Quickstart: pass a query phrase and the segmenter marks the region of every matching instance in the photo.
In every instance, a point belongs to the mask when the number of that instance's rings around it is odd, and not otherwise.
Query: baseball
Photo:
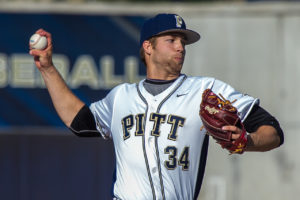
[[[44,36],[42,36],[38,34],[33,34],[30,39],[29,44],[32,49],[36,49],[41,50],[45,49],[47,46],[47,38]]]

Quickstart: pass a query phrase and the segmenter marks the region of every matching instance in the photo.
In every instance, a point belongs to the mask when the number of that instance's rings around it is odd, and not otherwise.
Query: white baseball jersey
[[[258,104],[258,99],[239,93],[230,86],[220,81],[213,78],[203,77],[188,77],[185,75],[181,75],[173,84],[160,94],[154,96],[147,92],[143,86],[143,80],[137,84],[122,84],[116,87],[102,100],[91,104],[90,108],[96,120],[97,128],[104,138],[112,138],[114,144],[116,159],[116,178],[113,189],[113,194],[117,199],[132,200],[166,199],[171,200],[191,200],[197,195],[200,189],[199,184],[199,180],[203,177],[206,158],[206,153],[203,153],[204,143],[206,137],[205,130],[200,131],[202,124],[199,114],[200,105],[203,91],[209,87],[217,94],[221,93],[226,98],[231,101],[238,99],[233,105],[237,108],[242,120],[246,118],[254,104]],[[206,150],[208,145],[206,141]]]

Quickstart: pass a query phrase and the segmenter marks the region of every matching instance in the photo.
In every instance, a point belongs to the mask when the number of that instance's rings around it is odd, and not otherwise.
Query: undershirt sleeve
[[[80,137],[99,137],[101,136],[97,129],[96,130],[96,125],[94,117],[91,111],[88,106],[84,105],[77,114],[73,120],[69,128],[74,134]]]
[[[265,110],[258,105],[255,105],[252,109],[250,113],[246,119],[245,118],[244,124],[246,131],[250,133],[255,132],[260,126],[265,125],[269,125],[274,127],[277,131],[277,133],[280,138],[280,145],[282,145],[284,141],[284,134],[281,128],[279,123],[276,119],[276,118],[271,115]]]

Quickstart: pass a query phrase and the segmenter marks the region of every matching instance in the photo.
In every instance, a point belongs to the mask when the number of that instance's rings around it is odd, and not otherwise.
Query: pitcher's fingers
[[[222,130],[227,131],[236,132],[238,128],[239,127],[229,125],[228,126],[224,126],[223,125]]]
[[[44,36],[48,38],[51,38],[52,37],[51,33],[50,33],[47,31],[43,29],[40,29],[36,31],[36,33],[42,36]]]
[[[36,57],[36,56],[39,57],[41,55],[42,51],[43,50],[31,49],[29,52],[29,54]]]
[[[231,135],[231,139],[234,140],[238,139],[240,137],[241,133],[234,133]]]
[[[50,33],[47,31],[41,28],[37,30],[36,33],[42,36],[45,36],[47,39],[47,44],[48,42],[47,48],[48,50],[48,47],[52,45],[52,37],[51,33]]]
[[[35,33],[40,35],[45,36],[45,35],[47,31],[42,28],[38,29]]]
[[[222,127],[222,130],[227,131],[228,131],[232,132],[231,137],[232,140],[235,140],[239,138],[242,132],[243,131],[239,128],[235,126],[226,126]]]

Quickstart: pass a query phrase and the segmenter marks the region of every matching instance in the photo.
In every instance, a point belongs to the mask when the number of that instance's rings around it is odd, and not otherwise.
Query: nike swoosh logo
[[[180,97],[186,95],[188,93],[183,93],[185,94],[177,94],[176,97]]]

